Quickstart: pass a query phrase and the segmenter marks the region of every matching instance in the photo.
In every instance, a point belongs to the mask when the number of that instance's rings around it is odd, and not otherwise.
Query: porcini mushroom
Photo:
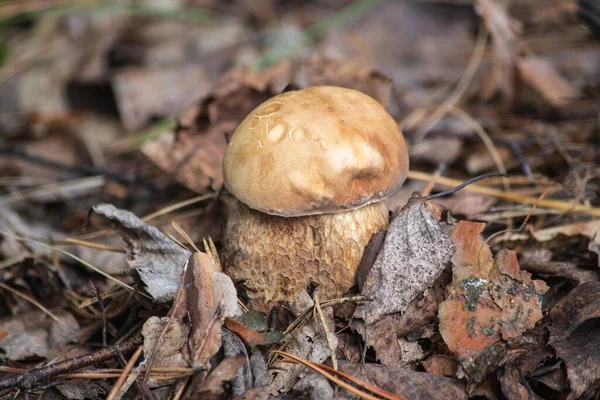
[[[387,227],[389,218],[385,198],[402,186],[408,171],[408,154],[406,144],[397,124],[380,103],[359,91],[331,86],[319,86],[280,94],[262,103],[243,120],[231,137],[223,161],[224,184],[237,200],[226,223],[223,252],[226,270],[235,281],[242,281],[249,297],[266,303],[275,300],[289,300],[313,281],[320,286],[321,293],[330,298],[344,294],[355,284],[356,272],[365,248],[372,235]]]

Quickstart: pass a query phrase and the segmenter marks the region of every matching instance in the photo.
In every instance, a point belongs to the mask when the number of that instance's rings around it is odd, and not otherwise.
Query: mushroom
[[[321,293],[330,298],[344,295],[355,283],[357,269],[366,246],[372,236],[389,225],[389,212],[384,200],[402,185],[408,173],[408,156],[407,147],[398,125],[381,104],[372,98],[356,90],[330,86],[319,86],[280,94],[262,103],[247,116],[236,129],[227,147],[223,162],[224,183],[236,199],[225,228],[223,257],[226,270],[235,281],[243,282],[249,298],[266,303],[275,300],[289,300],[312,282],[320,286]]]

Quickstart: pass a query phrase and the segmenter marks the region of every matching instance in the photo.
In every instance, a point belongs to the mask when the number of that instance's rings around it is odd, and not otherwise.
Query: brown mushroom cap
[[[230,192],[248,206],[264,213],[288,217],[347,211],[381,200],[398,189],[406,178],[408,170],[408,154],[406,144],[397,124],[380,103],[363,93],[350,89],[328,86],[321,86],[283,93],[264,102],[250,113],[237,128],[227,148],[223,163],[224,181]]]

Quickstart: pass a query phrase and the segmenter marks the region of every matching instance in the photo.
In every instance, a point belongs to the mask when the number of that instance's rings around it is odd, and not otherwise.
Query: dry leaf
[[[0,340],[0,349],[4,350],[6,358],[14,361],[26,359],[30,357],[44,357],[49,356],[51,351],[54,351],[61,346],[76,340],[79,332],[79,324],[71,313],[61,310],[57,310],[52,312],[61,322],[57,321],[42,311],[34,311],[21,314],[17,316],[0,319],[0,332],[6,332],[5,336]]]
[[[520,255],[520,264],[522,268],[530,272],[533,272],[543,277],[564,277],[573,281],[578,285],[587,282],[595,282],[600,281],[600,272],[596,269],[586,269],[579,266],[576,262],[562,261],[552,261],[553,254],[551,250],[546,248],[540,248],[538,244],[533,247],[528,247],[521,250]]]
[[[126,245],[127,257],[127,262],[130,267],[136,269],[148,292],[157,302],[167,302],[172,300],[179,286],[184,267],[190,256],[190,252],[183,248],[154,227],[145,223],[131,212],[118,209],[109,204],[101,204],[92,207],[93,212],[106,218],[115,224]]]
[[[593,398],[597,395],[600,383],[600,282],[590,282],[578,286],[556,304],[549,313],[553,324],[549,327],[550,335],[550,343],[555,350],[558,357],[564,360],[571,389],[568,399]]]
[[[192,103],[208,93],[211,83],[208,73],[200,64],[194,64],[160,69],[132,68],[124,69],[116,73],[113,79],[113,88],[123,126],[129,131],[140,130],[155,117],[166,117],[179,113]]]
[[[187,308],[191,323],[190,338],[189,342],[193,367],[205,368],[212,356],[216,354],[221,346],[221,327],[226,317],[234,317],[238,311],[237,298],[237,293],[231,279],[217,269],[211,257],[205,253],[196,252],[190,258],[186,274],[186,281],[191,283],[191,287],[187,295]]]
[[[209,399],[221,399],[220,395],[224,393],[223,383],[231,381],[238,371],[246,361],[246,356],[243,354],[239,354],[235,356],[227,358],[219,363],[219,365],[213,369],[204,382],[202,386],[195,391],[195,396],[200,396],[196,398]]]
[[[298,380],[298,382],[294,385],[293,389],[295,393],[295,396],[302,397],[308,397],[309,399],[332,400],[334,396],[334,391],[328,379],[316,372],[310,372],[310,373]]]
[[[408,365],[415,360],[410,360],[407,354],[402,350],[402,337],[409,337],[413,340],[419,339],[435,321],[438,309],[438,305],[443,299],[443,289],[437,283],[432,289],[426,290],[424,294],[412,300],[405,312],[387,315],[375,323],[368,325],[358,319],[350,320],[350,327],[359,332],[367,345],[375,350],[377,359],[384,365]]]
[[[369,325],[374,323],[386,315],[405,311],[409,303],[433,284],[443,271],[454,250],[452,242],[438,220],[436,207],[416,199],[410,203],[393,219],[385,236],[383,247],[368,275],[360,293],[371,300],[357,307],[355,317],[363,319]]]
[[[579,97],[579,90],[564,78],[560,74],[549,60],[545,58],[534,56],[527,56],[521,57],[517,60],[517,67],[521,80],[541,95],[551,106],[558,107],[567,105]]]
[[[493,346],[504,340],[518,337],[526,330],[532,328],[542,316],[541,305],[541,297],[548,289],[545,283],[539,280],[531,280],[531,275],[519,269],[515,253],[508,250],[499,251],[494,261],[488,246],[478,237],[486,224],[460,221],[453,233],[452,238],[456,246],[456,251],[452,259],[453,267],[453,279],[447,290],[446,300],[440,304],[439,312],[440,332],[445,342],[471,378],[480,357],[489,357],[491,352],[497,355],[500,349]]]
[[[160,318],[152,316],[143,324],[142,333],[144,340],[144,354],[152,354],[153,349],[155,349],[152,366],[156,368],[186,368],[190,366],[186,360],[189,360],[189,356],[187,344],[189,328],[181,319],[164,317]],[[153,388],[168,385],[174,382],[174,380],[156,380],[150,379],[147,384]],[[160,340],[160,344],[156,345],[158,340]],[[168,322],[168,328],[164,329]]]
[[[464,385],[460,381],[432,374],[421,372],[417,372],[407,369],[395,366],[386,366],[375,364],[352,364],[345,362],[340,363],[341,370],[359,379],[372,384],[390,392],[411,400],[428,399],[467,399],[466,391]]]
[[[81,380],[73,379],[58,385],[56,385],[56,389],[69,400],[98,400],[105,399],[108,393],[92,380]]]
[[[520,25],[517,21],[510,17],[504,5],[495,0],[476,0],[475,5],[475,9],[482,19],[493,40],[492,46],[494,61],[494,78],[495,88],[500,90],[510,104],[514,97],[516,60],[517,50],[516,44],[518,34],[521,29]]]

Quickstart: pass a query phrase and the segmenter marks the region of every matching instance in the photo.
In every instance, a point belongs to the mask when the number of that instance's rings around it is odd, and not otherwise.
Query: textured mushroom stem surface
[[[384,201],[379,201],[351,211],[329,214],[314,215],[302,217],[284,217],[269,215],[252,209],[240,202],[236,202],[226,225],[224,255],[226,269],[234,281],[244,283],[249,298],[267,303],[274,300],[291,300],[301,290],[305,288],[312,282],[318,284],[322,293],[331,298],[343,295],[356,283],[356,272],[366,246],[371,237],[380,230],[388,226],[388,211]]]

